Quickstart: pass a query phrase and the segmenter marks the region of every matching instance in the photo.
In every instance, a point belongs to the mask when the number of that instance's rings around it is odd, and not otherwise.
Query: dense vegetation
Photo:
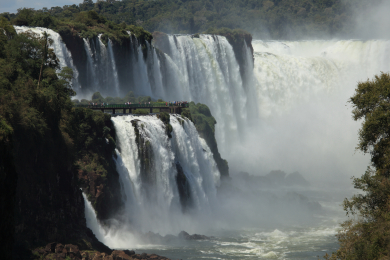
[[[346,213],[354,218],[342,224],[342,230],[339,232],[338,237],[340,244],[340,248],[337,252],[325,257],[327,259],[346,259],[350,260],[373,259],[390,259],[390,253],[390,170],[390,92],[390,74],[383,73],[372,80],[359,83],[354,96],[350,100],[354,107],[353,114],[354,120],[358,120],[363,119],[362,127],[359,132],[359,140],[358,149],[371,155],[371,164],[361,178],[354,178],[354,186],[363,192],[354,196],[349,200],[344,200],[344,209],[348,212]]]
[[[53,27],[67,27],[71,32],[76,31],[86,35],[87,27],[95,32],[104,32],[120,38],[122,34],[118,29],[115,33],[115,28],[132,29],[126,25],[141,26],[150,32],[159,31],[170,33],[200,33],[212,28],[220,28],[224,27],[232,29],[240,28],[248,31],[258,38],[270,37],[275,39],[280,38],[298,38],[303,36],[344,35],[350,34],[354,24],[353,15],[355,10],[365,10],[376,3],[384,2],[384,0],[365,1],[361,0],[261,0],[162,0],[153,1],[137,0],[125,0],[119,1],[113,0],[99,1],[95,3],[91,0],[84,0],[82,4],[48,8],[32,12],[21,10],[16,16],[12,14],[3,14],[12,20],[14,24]],[[140,27],[132,27],[136,31],[140,31]],[[95,13],[90,13],[91,9]]]
[[[52,29],[60,33],[62,37],[80,36],[84,38],[92,38],[102,34],[101,39],[106,44],[109,38],[110,39],[120,43],[129,38],[128,32],[132,32],[143,45],[146,41],[151,42],[152,38],[152,35],[141,27],[133,25],[127,25],[126,23],[116,24],[115,22],[107,20],[104,16],[98,14],[95,10],[83,11],[78,8],[74,9],[70,8],[69,15],[67,11],[64,11],[64,15],[58,16],[53,13],[46,10],[35,10],[27,8],[22,9],[19,9],[17,15],[11,15],[7,13],[3,13],[2,16],[8,19],[13,25],[22,26],[44,27]]]
[[[92,96],[90,100],[84,99],[80,100],[74,99],[73,102],[77,105],[88,105],[92,103],[96,103],[101,104],[101,103],[112,104],[123,104],[127,102],[132,102],[130,103],[135,104],[141,103],[143,104],[147,102],[152,102],[152,101],[151,97],[147,96],[140,96],[136,97],[133,92],[134,91],[130,91],[123,97],[114,97],[106,96],[108,97],[103,97],[100,92],[95,92]],[[160,102],[164,102],[161,100],[157,101]]]
[[[107,121],[107,117],[102,112],[95,112],[85,109],[74,109],[71,97],[75,94],[71,87],[72,70],[66,67],[60,68],[56,56],[50,47],[51,41],[46,35],[40,37],[32,33],[18,34],[5,18],[0,17],[0,94],[0,168],[2,213],[7,212],[2,218],[1,233],[11,235],[5,251],[8,254],[12,252],[12,237],[15,236],[16,253],[22,259],[26,259],[25,250],[56,240],[77,244],[80,248],[89,249],[98,246],[104,251],[108,248],[99,243],[91,232],[87,229],[84,216],[84,204],[79,187],[81,186],[89,196],[94,195],[95,200],[113,201],[114,194],[106,187],[108,183],[117,177],[113,172],[111,159],[114,152],[113,130],[103,126]],[[82,177],[84,173],[89,176],[95,176],[94,183],[83,183]],[[100,197],[95,193],[99,185]],[[99,203],[95,203],[98,209]]]

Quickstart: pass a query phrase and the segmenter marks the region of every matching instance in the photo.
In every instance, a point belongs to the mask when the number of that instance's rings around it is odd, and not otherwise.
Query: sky
[[[0,0],[0,13],[7,12],[12,13],[16,13],[18,8],[28,7],[29,8],[40,9],[44,7],[51,8],[51,7],[69,5],[78,4],[84,2],[81,0]]]

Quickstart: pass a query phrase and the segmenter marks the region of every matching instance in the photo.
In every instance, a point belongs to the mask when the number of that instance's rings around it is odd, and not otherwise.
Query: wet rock
[[[124,250],[126,251],[117,250],[115,250],[111,255],[113,259],[114,260],[125,260],[132,259],[131,255],[134,255],[135,254],[134,251]],[[124,252],[127,251],[130,253],[128,253]]]
[[[50,243],[44,248],[38,248],[33,251],[36,256],[40,259],[45,260],[59,260],[63,259],[82,260],[123,260],[146,259],[171,260],[165,257],[159,256],[155,254],[146,254],[148,253],[137,254],[132,250],[115,250],[110,254],[102,252],[90,251],[80,251],[77,245],[69,244],[63,245],[59,243]]]
[[[191,235],[184,231],[181,231],[178,235],[178,237],[186,240],[204,240],[209,239],[211,238],[203,235],[195,234]]]

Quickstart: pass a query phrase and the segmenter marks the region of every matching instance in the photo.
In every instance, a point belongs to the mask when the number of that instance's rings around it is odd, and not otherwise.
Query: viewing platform
[[[170,104],[166,105],[166,103],[153,103],[151,104],[118,104],[100,105],[102,104],[94,105],[75,105],[75,107],[79,107],[88,108],[94,110],[99,110],[103,112],[106,112],[106,110],[112,111],[112,114],[115,114],[117,110],[122,110],[124,115],[125,114],[132,114],[133,110],[142,109],[149,109],[150,113],[153,113],[153,109],[158,109],[160,113],[161,112],[164,112],[176,114],[181,114],[183,108],[188,108],[190,104],[186,103],[185,103],[177,105]]]

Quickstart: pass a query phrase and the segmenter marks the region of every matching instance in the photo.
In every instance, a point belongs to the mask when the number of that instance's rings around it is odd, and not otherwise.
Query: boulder
[[[67,251],[67,255],[71,257],[69,258],[82,258],[81,255],[81,254],[77,245],[68,244],[64,246]]]
[[[64,249],[64,246],[60,243],[58,243],[55,247],[55,253],[62,253]]]
[[[45,248],[45,251],[49,253],[54,253],[55,251],[55,250],[57,243],[53,242],[48,244],[47,244]]]
[[[196,234],[190,235],[186,232],[185,231],[181,231],[178,235],[178,237],[186,240],[201,240],[210,239],[209,237],[202,235]]]
[[[128,254],[127,254],[123,251],[119,250],[115,250],[111,255],[113,259],[114,260],[129,260],[133,258]],[[134,254],[130,254],[132,255],[136,254],[133,252],[135,251],[130,251]],[[126,251],[128,251],[127,249]]]

